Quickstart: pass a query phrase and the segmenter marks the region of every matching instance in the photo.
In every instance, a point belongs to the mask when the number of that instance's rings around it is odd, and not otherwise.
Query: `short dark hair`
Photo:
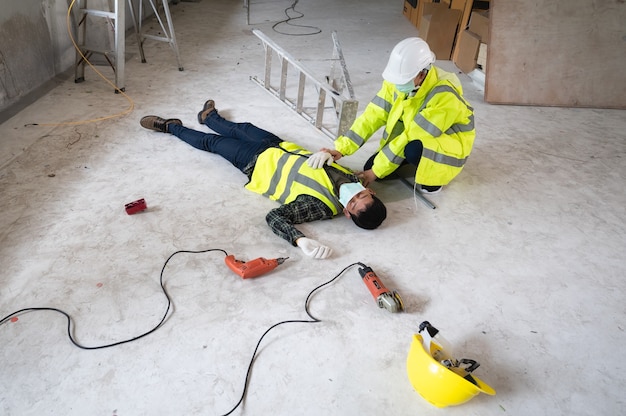
[[[354,223],[361,228],[369,230],[375,229],[385,220],[387,211],[385,206],[381,200],[372,194],[373,202],[367,208],[355,215],[356,214],[349,213]]]

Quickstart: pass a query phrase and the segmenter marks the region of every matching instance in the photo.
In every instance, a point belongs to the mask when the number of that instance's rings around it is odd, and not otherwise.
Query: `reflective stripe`
[[[273,195],[276,191],[277,186],[281,179],[282,171],[290,156],[290,153],[284,153],[279,159],[275,170],[270,181],[270,184],[267,191],[263,195],[267,197]]]
[[[290,168],[289,173],[285,181],[285,188],[281,196],[276,199],[282,201],[286,201],[291,192],[291,188],[294,182],[299,183],[307,187],[324,196],[339,210],[343,209],[341,205],[339,205],[337,199],[330,190],[312,178],[306,176],[299,173],[301,166],[306,162],[307,158],[302,157],[298,157],[293,166]],[[290,154],[285,154],[280,157],[275,171],[270,182],[270,187],[263,195],[267,197],[273,195],[276,191],[276,189],[281,180],[281,173],[290,157]]]
[[[418,113],[414,119],[414,121],[417,125],[430,134],[434,137],[439,137],[442,133],[442,131],[435,125]]]
[[[425,157],[438,163],[447,165],[455,167],[461,167],[467,162],[467,157],[463,159],[460,159],[442,154],[429,149],[424,148],[422,153],[422,157]]]
[[[457,133],[468,132],[474,130],[474,116],[472,113],[469,117],[469,121],[470,120],[468,124],[463,124],[457,123],[451,126],[446,132],[448,135]]]
[[[371,103],[379,107],[388,113],[391,110],[393,103],[391,103],[378,96],[375,96],[371,101]]]
[[[406,159],[393,153],[389,147],[390,146],[385,146],[381,151],[387,158],[390,162],[399,165],[403,162]]]
[[[339,203],[337,198],[330,190],[313,179],[302,174],[298,174],[295,180],[301,184],[309,188],[326,197],[330,201],[334,204],[338,211],[341,211],[343,208]]]
[[[350,130],[343,135],[347,137],[352,141],[359,147],[361,147],[365,142],[365,140],[359,135],[352,130]]]
[[[455,95],[460,102],[465,102],[458,93],[455,89],[448,85],[441,85],[433,88],[429,93],[425,99],[422,105],[418,111],[418,113],[422,111],[426,106],[431,99],[437,94],[443,92],[449,92]]]
[[[458,123],[451,126],[446,132],[446,134],[451,134],[470,131],[474,130],[474,121],[473,108],[466,103],[454,88],[447,85],[441,85],[432,89],[420,107],[414,120],[417,125],[434,137],[439,137],[442,133],[441,129],[420,115],[421,112],[434,97],[437,94],[447,92],[454,94],[459,101],[465,104],[472,114],[470,115],[468,124],[462,124]]]

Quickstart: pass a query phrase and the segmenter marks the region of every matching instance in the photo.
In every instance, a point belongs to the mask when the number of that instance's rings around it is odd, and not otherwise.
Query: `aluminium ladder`
[[[124,0],[100,0],[100,6],[103,2],[108,4],[108,10],[97,9],[88,7],[88,2],[94,2],[94,0],[77,0],[79,5],[78,12],[79,19],[76,26],[78,46],[76,54],[75,73],[75,83],[84,82],[84,67],[91,56],[95,53],[103,55],[115,73],[115,79],[116,93],[125,90],[125,9]],[[162,6],[167,24],[167,29],[153,0],[138,0],[139,14],[135,13],[135,8],[133,0],[128,0],[129,8],[137,39],[142,63],[146,62],[143,45],[146,38],[167,42],[172,48],[176,54],[179,71],[183,70],[169,7],[168,0],[162,0]],[[87,27],[93,24],[99,18],[103,18],[113,31],[112,49],[96,45],[93,40],[88,39]],[[143,1],[148,1],[161,28],[163,36],[157,36],[143,33],[142,29],[143,11]]]
[[[84,71],[85,65],[91,56],[95,53],[103,55],[106,60],[113,69],[115,73],[115,85],[120,91],[124,91],[125,87],[124,71],[125,69],[125,36],[124,32],[125,22],[125,9],[124,0],[108,0],[108,10],[104,10],[92,8],[88,8],[88,0],[78,0],[79,8],[79,20],[76,28],[77,34],[78,47],[76,52],[75,73],[75,82],[79,83],[84,81]],[[100,45],[95,45],[96,41],[87,39],[87,26],[92,24],[98,18],[104,18],[107,24],[114,30],[113,49],[109,49]]]
[[[252,32],[262,41],[265,51],[265,71],[263,81],[254,76],[251,79],[312,124],[323,133],[333,140],[349,129],[356,117],[358,102],[354,96],[341,51],[335,34],[333,34],[335,56],[341,56],[340,63],[341,71],[337,71],[335,66],[327,78],[327,82],[320,81],[298,61],[259,30],[253,28]],[[314,87],[317,97],[313,97],[314,104],[312,113],[305,105],[306,84]],[[327,100],[332,102],[336,119],[335,123],[324,122]],[[280,61],[280,74],[272,72],[272,58],[276,54]],[[272,86],[273,78],[279,78],[279,87]],[[350,92],[349,98],[343,95],[344,86]],[[289,68],[295,71],[295,76],[289,77]],[[297,84],[295,93],[288,88],[293,86]]]

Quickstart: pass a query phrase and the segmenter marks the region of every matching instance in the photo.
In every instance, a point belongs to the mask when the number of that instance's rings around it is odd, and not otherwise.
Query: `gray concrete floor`
[[[476,113],[477,139],[466,169],[443,193],[431,197],[438,209],[428,209],[399,181],[376,183],[373,187],[389,208],[389,219],[374,233],[355,228],[346,217],[301,226],[303,232],[335,249],[332,259],[313,261],[271,233],[263,218],[277,204],[243,189],[246,177],[219,157],[193,149],[173,137],[141,129],[139,119],[146,113],[178,118],[197,128],[196,115],[207,98],[214,98],[222,114],[236,121],[249,121],[314,150],[330,144],[329,139],[249,79],[263,73],[263,48],[250,29],[259,28],[322,78],[330,65],[333,29],[338,32],[361,111],[378,88],[389,51],[398,40],[417,33],[402,14],[402,1],[367,0],[299,2],[295,8],[305,14],[298,22],[323,30],[315,36],[288,36],[272,30],[292,1],[253,1],[249,27],[240,1],[199,1],[171,6],[185,70],[180,72],[168,44],[146,40],[147,63],[141,64],[134,37],[127,38],[126,92],[133,106],[88,68],[86,83],[74,84],[73,76],[2,124],[0,172],[0,283],[0,317],[26,307],[55,307],[71,315],[71,333],[78,343],[89,348],[124,341],[152,329],[166,313],[167,301],[158,282],[165,261],[176,251],[224,250],[240,259],[290,257],[285,264],[260,278],[243,280],[226,268],[222,251],[177,254],[167,263],[162,278],[173,304],[163,325],[153,333],[134,342],[99,350],[82,350],[70,343],[66,318],[50,311],[26,312],[0,325],[0,413],[4,415],[215,415],[227,413],[240,399],[250,358],[263,332],[282,320],[308,320],[304,301],[311,290],[346,270],[336,281],[314,293],[308,305],[319,323],[289,323],[273,329],[262,342],[251,373],[246,398],[234,414],[257,415],[508,415],[617,415],[625,412],[625,280],[625,112],[612,110],[493,106],[484,102],[482,92],[464,73],[459,75]],[[496,396],[481,394],[461,406],[438,410],[417,395],[406,375],[406,359],[413,335],[426,318],[437,326],[460,354],[482,364],[474,374],[496,389]],[[372,266],[387,287],[400,292],[407,310],[396,315],[378,308],[360,278],[355,261]],[[379,135],[343,163],[357,170],[376,147]],[[149,208],[141,214],[127,216],[123,205],[143,197]],[[297,34],[299,29],[282,25],[276,29]],[[456,70],[451,61],[438,62],[446,70]],[[110,119],[80,124],[71,123],[100,117]],[[110,78],[110,69],[99,67]]]

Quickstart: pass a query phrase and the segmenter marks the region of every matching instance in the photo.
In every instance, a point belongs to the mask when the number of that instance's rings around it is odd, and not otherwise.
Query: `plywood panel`
[[[485,100],[490,103],[517,104],[575,107],[626,108],[626,0],[523,0],[495,0],[491,2],[490,34],[486,75]]]

